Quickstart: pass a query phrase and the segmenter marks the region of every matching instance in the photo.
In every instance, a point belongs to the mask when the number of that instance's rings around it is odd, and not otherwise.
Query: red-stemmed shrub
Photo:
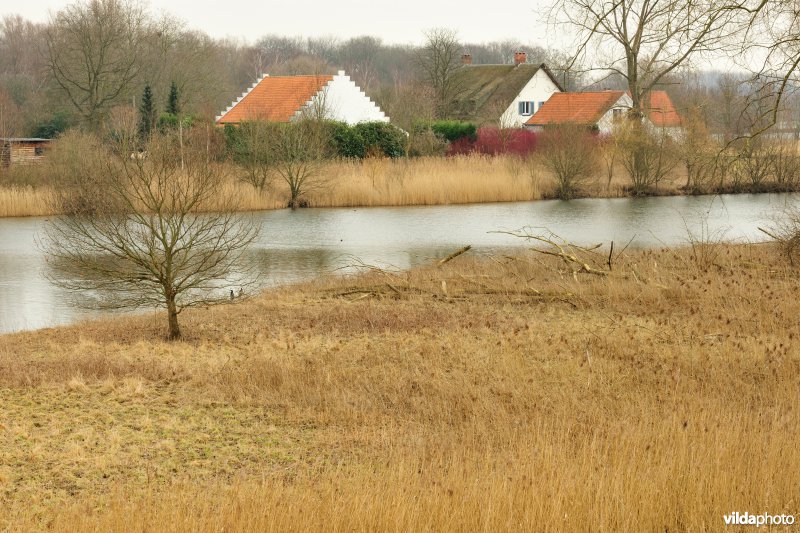
[[[483,127],[478,129],[476,141],[466,137],[458,139],[450,144],[447,152],[447,156],[463,155],[474,153],[493,156],[502,155],[509,155],[526,156],[535,151],[537,143],[537,137],[536,133],[520,128],[511,128],[501,129],[494,127]]]

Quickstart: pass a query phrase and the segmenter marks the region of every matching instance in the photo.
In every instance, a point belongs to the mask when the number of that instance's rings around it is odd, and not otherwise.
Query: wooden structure
[[[36,138],[0,138],[0,167],[8,167],[12,165],[23,164],[32,164],[40,162],[44,157],[46,149],[50,143],[50,139]]]

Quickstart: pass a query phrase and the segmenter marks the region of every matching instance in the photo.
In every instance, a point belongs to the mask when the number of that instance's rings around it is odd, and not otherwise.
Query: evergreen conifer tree
[[[166,112],[177,117],[180,113],[179,91],[174,81],[171,84],[170,91],[168,99]]]
[[[154,107],[152,90],[149,84],[147,84],[144,89],[139,109],[140,115],[139,132],[140,138],[144,140],[149,139],[156,122],[156,112]]]

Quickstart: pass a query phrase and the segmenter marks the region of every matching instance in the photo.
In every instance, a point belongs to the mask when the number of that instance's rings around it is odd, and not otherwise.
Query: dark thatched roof
[[[453,76],[453,92],[454,96],[449,114],[450,118],[475,122],[479,124],[497,122],[502,114],[511,104],[528,82],[540,69],[547,74],[557,87],[563,91],[561,86],[546,65],[522,64],[518,65],[464,65]]]

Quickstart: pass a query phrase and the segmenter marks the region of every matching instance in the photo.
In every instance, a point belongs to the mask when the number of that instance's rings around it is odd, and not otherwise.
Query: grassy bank
[[[445,265],[398,274],[380,272],[281,289],[243,303],[182,314],[186,339],[178,343],[161,342],[163,316],[151,316],[0,336],[0,527],[20,532],[43,526],[55,530],[449,530],[628,531],[721,529],[723,513],[798,512],[800,451],[793,444],[800,436],[800,390],[798,273],[769,245],[701,247],[674,251],[628,252],[615,262],[612,276],[573,275],[554,258],[532,255],[475,260],[466,254]]]

